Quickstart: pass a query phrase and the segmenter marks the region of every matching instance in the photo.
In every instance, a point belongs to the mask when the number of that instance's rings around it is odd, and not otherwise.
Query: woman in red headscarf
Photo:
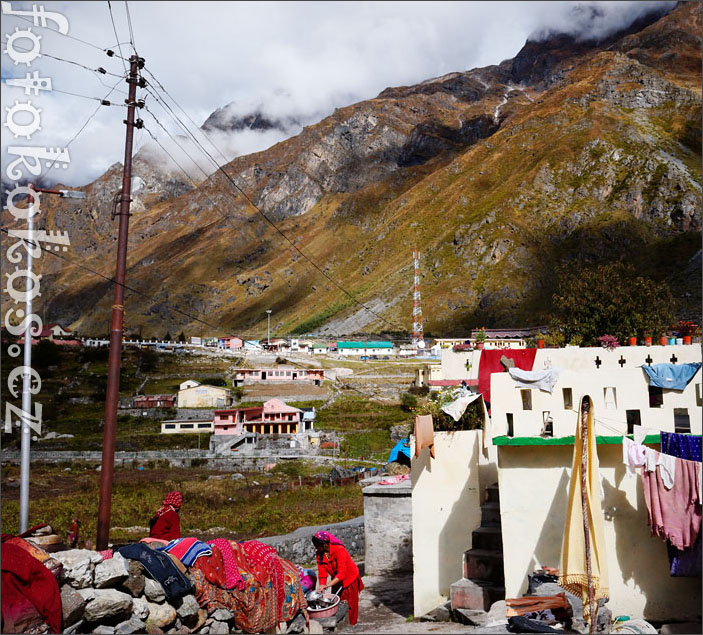
[[[168,541],[170,541],[181,537],[179,512],[182,502],[182,496],[180,492],[176,491],[171,491],[165,498],[162,505],[156,512],[154,516],[150,521],[150,537]]]
[[[339,592],[340,600],[346,601],[349,607],[349,622],[352,626],[357,623],[358,615],[359,595],[364,587],[358,568],[340,540],[326,531],[319,531],[313,536],[312,541],[316,549],[316,555],[318,567],[319,590],[323,591],[329,588],[334,592]]]

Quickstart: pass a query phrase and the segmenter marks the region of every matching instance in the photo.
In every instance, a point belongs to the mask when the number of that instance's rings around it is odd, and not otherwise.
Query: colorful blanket
[[[212,555],[212,550],[207,544],[192,537],[187,538],[180,538],[172,540],[166,546],[157,548],[160,551],[164,551],[168,552],[179,559],[185,566],[192,566],[199,557],[206,555]]]
[[[216,546],[221,552],[225,574],[225,581],[224,588],[229,589],[237,587],[242,590],[245,585],[244,581],[240,573],[235,560],[232,546],[229,541],[222,538],[218,538],[207,543],[213,547],[213,551]]]
[[[254,574],[246,559],[246,553],[237,543],[233,543],[233,551],[238,564],[239,573],[243,580],[244,588],[224,589],[209,583],[202,572],[196,568],[191,570],[195,588],[195,596],[200,606],[211,612],[219,608],[230,610],[234,615],[235,627],[247,633],[259,633],[268,632],[277,626],[276,620],[291,621],[301,610],[308,622],[307,605],[300,583],[299,573],[293,564],[279,558],[282,571],[284,599],[277,619],[275,607],[276,603],[272,580],[262,585]]]
[[[284,588],[283,571],[280,558],[274,548],[259,541],[255,540],[251,540],[240,543],[241,547],[246,554],[247,561],[257,579],[264,584],[268,583],[272,585],[275,595],[275,613],[279,623],[281,609],[284,599]]]

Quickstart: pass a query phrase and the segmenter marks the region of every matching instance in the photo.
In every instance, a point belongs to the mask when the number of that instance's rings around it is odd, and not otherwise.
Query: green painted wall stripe
[[[575,436],[557,437],[514,437],[500,436],[493,438],[493,445],[500,446],[537,446],[574,445]],[[604,436],[596,435],[597,444],[621,444],[623,436]],[[644,443],[651,444],[656,444],[660,443],[660,434],[654,434],[645,436]]]

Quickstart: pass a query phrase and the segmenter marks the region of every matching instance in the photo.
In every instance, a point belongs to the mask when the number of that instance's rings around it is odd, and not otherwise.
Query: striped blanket
[[[159,547],[158,550],[168,552],[176,557],[185,565],[191,567],[198,557],[206,555],[212,555],[212,550],[210,546],[205,543],[194,538],[181,538],[173,540],[163,547]]]

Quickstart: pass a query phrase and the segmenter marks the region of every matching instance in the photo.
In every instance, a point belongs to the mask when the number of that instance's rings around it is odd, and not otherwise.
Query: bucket
[[[538,339],[537,342],[537,348],[541,349],[545,348],[545,340],[543,339]]]
[[[675,345],[676,343],[676,338],[674,337],[669,337],[668,340],[668,344],[671,345]]]
[[[683,338],[676,338],[675,342],[677,346],[678,345],[683,345],[684,341]]]
[[[646,621],[642,619],[630,619],[625,621],[616,621],[610,631],[611,633],[626,634],[649,634],[653,635],[658,632],[656,628]]]
[[[628,339],[629,345],[630,346],[636,346],[637,344],[637,338],[635,337],[631,337]]]
[[[651,346],[652,344],[652,337],[650,336],[645,336],[644,338],[644,342],[645,346]]]
[[[692,342],[692,337],[689,335],[685,336],[683,336],[683,344],[686,345],[690,345]]]
[[[660,336],[660,345],[665,346],[668,344],[668,339],[666,336],[662,336],[661,338]]]
[[[330,594],[324,594],[325,599],[330,599],[334,598],[334,603],[330,607],[317,609],[309,608],[307,610],[309,614],[312,619],[321,619],[330,617],[334,616],[337,612],[339,608],[340,599],[338,596]]]

